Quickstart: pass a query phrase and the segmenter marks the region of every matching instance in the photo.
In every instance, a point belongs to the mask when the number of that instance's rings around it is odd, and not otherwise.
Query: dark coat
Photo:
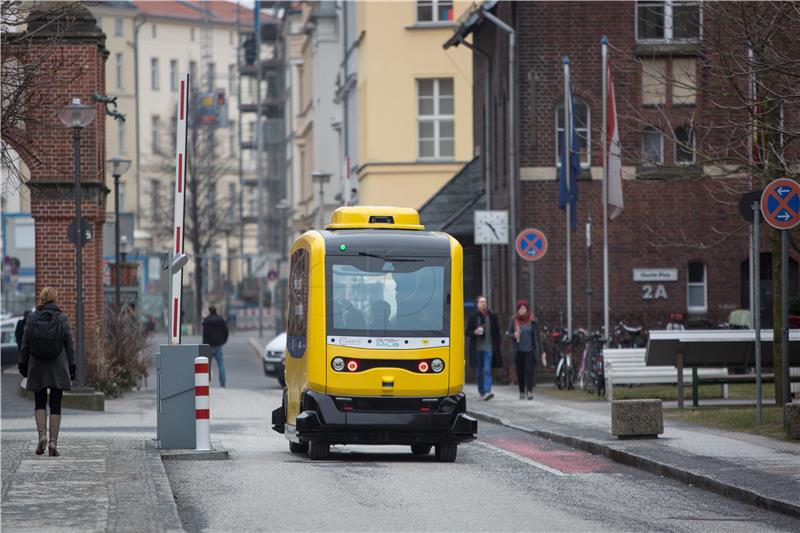
[[[38,391],[47,388],[56,388],[68,391],[71,387],[70,373],[69,368],[76,364],[74,345],[68,318],[54,303],[47,303],[29,316],[25,326],[25,332],[23,337],[20,362],[28,365],[27,390]],[[34,322],[36,313],[46,310],[55,313],[60,323],[64,335],[62,352],[54,360],[44,361],[37,359],[36,354],[31,353],[27,345],[27,338],[29,325]]]
[[[203,343],[213,347],[224,345],[227,341],[229,335],[229,331],[224,319],[219,315],[214,313],[209,315],[202,321],[202,331]]]
[[[17,322],[15,329],[15,338],[18,350],[21,350],[22,343],[22,339],[24,334],[25,326],[30,313],[26,311],[22,319]]]
[[[474,367],[478,366],[477,351],[478,341],[484,337],[485,333],[480,336],[475,335],[474,331],[478,326],[484,324],[485,318],[478,310],[474,314],[469,317],[466,328],[466,334],[469,341],[469,350],[470,364]],[[492,350],[492,368],[503,368],[502,356],[500,348],[500,329],[498,323],[497,316],[489,310],[488,315],[490,322],[490,326]]]
[[[532,321],[533,329],[533,340],[535,361],[539,362],[543,348],[541,338],[541,332],[539,324],[537,320]],[[514,337],[515,319],[513,316],[510,320],[506,335],[510,338],[511,344],[516,353],[518,343]]]

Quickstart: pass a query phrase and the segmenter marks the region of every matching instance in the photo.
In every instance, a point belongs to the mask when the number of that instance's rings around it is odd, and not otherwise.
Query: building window
[[[666,95],[667,79],[666,70],[667,64],[666,60],[660,59],[642,59],[642,104],[648,106],[654,106],[666,104]]]
[[[151,27],[151,35],[153,39],[157,38],[157,29],[156,24],[152,24]]]
[[[683,126],[675,129],[674,133],[675,137],[675,164],[680,165],[690,165],[695,163],[695,139],[694,130],[687,126]]]
[[[229,94],[231,98],[236,94],[236,64],[228,64],[228,86]]]
[[[115,67],[116,87],[120,90],[124,88],[124,81],[123,58],[123,53],[115,53]]]
[[[637,14],[636,23],[637,41],[699,41],[702,36],[702,12],[699,2],[694,2],[673,0],[659,1],[648,0],[637,2]]]
[[[153,115],[151,118],[151,150],[154,155],[160,153],[158,140],[159,136],[160,124],[160,117],[157,115]]]
[[[248,125],[248,139],[251,143],[255,143],[256,142],[256,138],[257,130],[256,121],[250,121]]]
[[[454,103],[453,78],[442,78],[440,79],[417,79],[418,118],[418,158],[423,159],[450,159],[454,157]]]
[[[178,76],[179,78],[178,69],[178,60],[170,60],[170,90],[174,92],[178,90],[179,81]]]
[[[417,22],[447,22],[453,20],[453,0],[417,0]]]
[[[237,197],[236,191],[236,187],[235,183],[231,182],[228,185],[229,206],[228,207],[228,219],[232,223],[236,213]]]
[[[690,262],[688,265],[687,298],[687,308],[688,312],[703,313],[707,311],[707,274],[706,265],[701,262]]]
[[[591,126],[590,107],[585,101],[579,98],[574,98],[573,103],[573,112],[575,115],[575,122],[580,144],[580,159],[582,168],[590,168],[591,164],[591,155],[589,147],[591,144]],[[555,158],[557,167],[561,167],[561,152],[563,148],[564,136],[564,105],[562,101],[556,108],[556,144],[555,142],[556,153]]]
[[[151,179],[151,219],[154,225],[158,225],[161,220],[161,185],[159,179]]]
[[[672,101],[673,105],[694,105],[696,101],[697,85],[697,62],[695,58],[672,58]]]
[[[236,157],[236,139],[237,135],[236,122],[232,120],[229,122],[228,133],[229,157],[232,158]]]
[[[118,151],[123,154],[127,152],[125,130],[125,122],[121,121],[117,121],[118,135]]]
[[[151,68],[151,90],[155,91],[159,90],[159,62],[158,58],[151,58],[150,66]]]
[[[123,19],[119,18],[115,18],[117,19],[114,19],[114,32],[116,37],[123,37],[124,35],[124,23]]]
[[[206,81],[208,86],[208,90],[214,90],[214,83],[215,63],[209,61],[206,68]]]
[[[196,62],[194,61],[190,61],[189,64],[190,86],[194,87],[197,82],[196,78],[197,72]]]
[[[646,166],[650,166],[663,164],[663,136],[661,132],[654,128],[649,127],[644,129],[642,139],[642,164]]]

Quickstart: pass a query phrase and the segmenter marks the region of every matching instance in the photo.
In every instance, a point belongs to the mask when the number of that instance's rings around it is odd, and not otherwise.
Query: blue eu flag
[[[566,173],[567,167],[564,163],[567,157],[566,153],[566,143],[562,143],[562,148],[560,156],[561,164],[559,179],[559,208],[565,211],[567,204],[570,204],[570,223],[572,230],[577,228],[576,205],[578,196],[577,183],[577,177],[581,171],[580,154],[580,142],[576,127],[573,103],[573,94],[570,82],[569,89],[569,111],[570,121],[564,126],[569,128],[570,146],[569,163],[570,175],[568,187]]]

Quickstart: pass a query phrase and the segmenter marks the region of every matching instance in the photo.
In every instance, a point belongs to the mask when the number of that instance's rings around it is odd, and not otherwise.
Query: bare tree
[[[221,147],[220,138],[221,128],[210,124],[191,124],[187,144],[188,151],[184,231],[186,240],[191,246],[191,257],[194,263],[195,309],[195,320],[198,324],[202,313],[206,271],[204,260],[210,256],[217,244],[224,241],[224,237],[232,231],[239,218],[230,216],[229,205],[223,201],[218,185],[234,171]],[[156,192],[158,205],[167,207],[160,213],[151,213],[151,221],[155,234],[164,239],[174,238],[173,227],[174,184],[175,160],[176,122],[173,116],[168,127],[164,128],[161,138],[166,141],[160,145],[170,147],[153,156],[149,166],[165,177],[164,185]]]
[[[24,184],[25,178],[16,166],[14,150],[28,163],[43,164],[35,148],[36,144],[31,137],[39,120],[34,110],[51,97],[52,87],[68,84],[82,76],[86,67],[77,69],[70,65],[61,50],[64,31],[76,22],[80,2],[37,2],[5,1],[0,3],[0,22],[3,53],[0,87],[2,95],[2,120],[0,126],[3,141],[0,156],[0,163],[9,173],[9,178],[3,186],[15,189]]]
[[[702,8],[702,40],[685,42],[672,49],[655,45],[651,54],[638,49],[636,55],[615,48],[617,78],[636,85],[620,92],[620,124],[634,124],[642,133],[655,132],[675,147],[674,153],[692,155],[688,165],[681,161],[665,161],[666,165],[654,165],[642,169],[641,175],[673,179],[704,179],[710,176],[727,178],[706,187],[711,198],[726,210],[734,212],[740,194],[762,187],[777,178],[796,175],[800,167],[800,31],[800,4],[793,2],[738,2],[704,1],[695,20],[683,20],[684,28],[700,27],[699,12]],[[744,239],[748,225],[743,220],[737,229],[710,227],[713,242],[692,242],[682,237],[660,237],[649,240],[652,246],[709,249],[727,242],[732,238]],[[776,398],[781,398],[781,261],[772,260],[775,388]],[[773,258],[780,258],[780,231],[770,231]],[[795,231],[791,243],[799,252],[797,235]],[[642,105],[649,96],[651,105]],[[641,161],[649,155],[640,153]]]

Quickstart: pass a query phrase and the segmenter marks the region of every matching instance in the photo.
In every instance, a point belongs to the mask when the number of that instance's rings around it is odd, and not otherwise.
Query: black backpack
[[[34,313],[29,319],[30,323],[26,339],[28,348],[31,354],[38,359],[44,361],[51,361],[57,358],[61,353],[64,343],[64,337],[58,315],[58,314],[52,311],[47,310]]]

